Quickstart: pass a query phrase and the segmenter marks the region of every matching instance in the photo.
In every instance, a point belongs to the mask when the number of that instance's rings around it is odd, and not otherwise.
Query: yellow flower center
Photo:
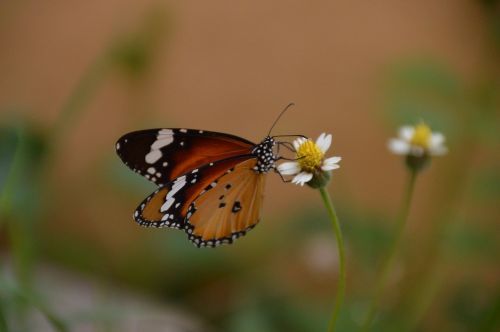
[[[324,154],[314,142],[310,140],[308,140],[303,143],[299,147],[296,155],[301,169],[307,172],[312,173],[316,169],[320,167],[323,159],[324,158]]]
[[[430,141],[432,133],[430,128],[424,123],[419,123],[415,128],[414,133],[410,141],[411,144],[414,145],[419,146],[425,149],[427,149],[429,146]]]

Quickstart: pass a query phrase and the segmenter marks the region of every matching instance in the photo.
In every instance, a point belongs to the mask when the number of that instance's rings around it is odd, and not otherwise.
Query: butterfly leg
[[[274,171],[279,175],[281,179],[284,183],[289,183],[293,180],[292,179],[286,180],[283,176],[277,169],[275,166]]]
[[[305,158],[305,156],[298,158],[293,158],[279,157],[274,160],[277,161],[282,160],[291,161],[295,161],[299,160],[303,158]]]
[[[307,139],[309,138],[304,135],[300,134],[295,134],[293,135],[278,135],[272,136],[273,140],[274,138],[285,137],[301,137]]]
[[[293,146],[290,142],[278,142],[278,153],[279,151],[279,147],[282,145],[290,151],[294,153],[296,152],[295,148]]]

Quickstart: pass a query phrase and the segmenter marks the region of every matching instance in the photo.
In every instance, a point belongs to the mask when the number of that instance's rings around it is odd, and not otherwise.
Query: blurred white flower
[[[433,133],[429,127],[424,123],[422,122],[415,126],[404,126],[399,129],[399,137],[397,138],[390,139],[388,145],[389,150],[394,153],[400,155],[404,155],[418,157],[442,155],[446,153],[447,149],[444,145],[445,139],[444,135],[438,132]]]
[[[291,183],[302,185],[311,181],[315,175],[319,176],[326,172],[339,168],[338,162],[342,159],[337,156],[325,159],[325,154],[331,145],[332,135],[328,134],[322,133],[315,142],[305,138],[301,137],[292,142],[296,152],[296,161],[282,163],[278,167],[278,171],[283,175],[294,175]]]

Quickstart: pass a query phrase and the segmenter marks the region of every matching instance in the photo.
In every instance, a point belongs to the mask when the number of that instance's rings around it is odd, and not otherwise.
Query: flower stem
[[[336,299],[333,310],[329,326],[328,331],[331,332],[335,331],[335,327],[341,305],[342,304],[345,291],[346,278],[345,261],[345,256],[343,239],[340,225],[332,202],[330,196],[328,192],[324,187],[320,187],[319,190],[324,203],[331,221],[336,239],[338,249],[339,259],[339,279],[337,287],[337,292]]]
[[[417,171],[413,170],[410,170],[409,177],[404,198],[397,222],[396,227],[395,234],[392,242],[377,279],[374,295],[371,302],[368,313],[362,327],[362,331],[369,331],[379,304],[389,276],[389,272],[390,272],[396,256],[397,250],[400,245],[408,216],[415,185],[417,175]]]

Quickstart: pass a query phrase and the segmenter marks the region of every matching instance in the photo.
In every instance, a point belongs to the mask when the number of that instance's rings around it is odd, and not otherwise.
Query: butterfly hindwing
[[[121,137],[116,144],[117,153],[125,164],[130,168],[158,185],[167,185],[174,180],[192,170],[217,161],[241,155],[250,154],[255,144],[237,136],[216,132],[188,129],[148,129],[129,133]]]
[[[259,221],[262,204],[265,179],[264,175],[253,170],[256,164],[256,159],[250,159],[240,163],[233,168],[228,170],[214,182],[203,190],[200,195],[190,203],[186,216],[184,228],[188,234],[189,239],[198,247],[203,246],[213,247],[227,243],[231,243],[237,238],[245,235],[247,231],[253,228]]]
[[[237,165],[252,157],[248,155],[244,155],[209,163],[199,168],[195,168],[166,184],[161,186],[141,203],[134,213],[134,219],[140,224],[147,227],[151,226],[158,227],[184,228],[185,224],[185,219],[191,202],[197,197],[206,189],[216,185],[217,179]]]

